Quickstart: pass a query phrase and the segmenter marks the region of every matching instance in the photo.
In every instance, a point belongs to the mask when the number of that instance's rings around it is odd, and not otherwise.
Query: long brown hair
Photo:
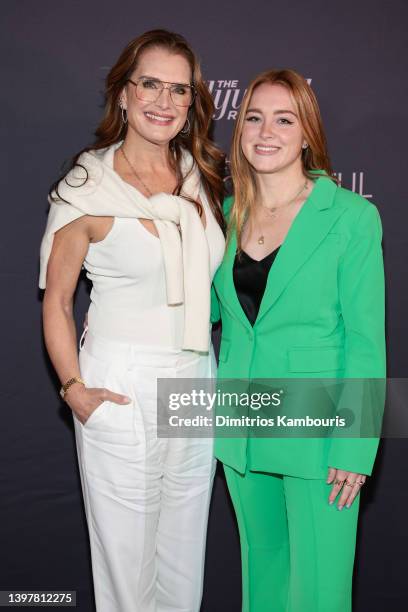
[[[244,156],[241,145],[241,137],[245,118],[253,92],[259,86],[265,83],[279,84],[287,88],[293,97],[297,110],[300,122],[308,147],[302,150],[302,164],[305,177],[315,179],[317,175],[311,174],[313,170],[323,171],[335,181],[328,153],[326,140],[319,107],[315,94],[303,76],[293,70],[287,69],[265,71],[254,78],[250,83],[241,105],[240,111],[235,126],[231,149],[231,175],[234,188],[234,203],[230,218],[229,235],[234,228],[237,234],[238,249],[240,249],[243,226],[249,215],[250,211],[254,210],[258,194],[257,189],[256,172]]]
[[[156,29],[144,33],[128,43],[106,77],[104,114],[95,132],[96,140],[92,145],[84,148],[73,158],[67,171],[51,186],[50,195],[54,189],[57,193],[58,184],[77,163],[79,157],[83,152],[106,148],[125,138],[128,126],[122,122],[119,100],[122,91],[135,69],[142,53],[149,48],[163,48],[174,54],[181,55],[188,61],[192,75],[192,80],[196,93],[193,104],[189,109],[188,116],[191,126],[188,134],[178,133],[170,143],[171,150],[175,153],[170,160],[174,165],[178,181],[174,194],[179,194],[182,188],[183,180],[180,169],[180,164],[183,147],[191,153],[201,174],[203,185],[211,207],[217,221],[224,231],[225,224],[222,212],[222,202],[224,194],[223,176],[225,157],[221,151],[210,139],[209,132],[214,110],[213,99],[203,79],[199,62],[189,43],[181,35],[162,29]]]

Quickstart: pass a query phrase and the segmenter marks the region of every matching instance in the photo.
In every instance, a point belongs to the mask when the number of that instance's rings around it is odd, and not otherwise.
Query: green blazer
[[[231,237],[224,259],[214,278],[212,290],[212,321],[223,320],[218,374],[219,379],[337,377],[354,378],[385,378],[384,270],[381,244],[382,234],[380,218],[376,207],[361,196],[338,186],[326,176],[319,176],[309,197],[297,215],[271,268],[256,322],[252,327],[240,305],[233,282],[233,266],[237,245],[235,232]],[[326,478],[328,466],[371,475],[379,438],[257,438],[245,436],[232,438],[216,436],[215,455],[224,463],[244,474],[246,468],[307,478]],[[227,219],[233,203],[233,198],[227,198],[224,207]]]

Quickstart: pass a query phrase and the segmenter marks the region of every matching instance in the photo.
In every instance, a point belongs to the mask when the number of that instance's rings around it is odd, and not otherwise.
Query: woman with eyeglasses
[[[61,394],[72,411],[81,480],[90,540],[96,608],[100,612],[199,611],[201,601],[207,518],[215,466],[212,440],[204,438],[158,438],[156,430],[157,406],[156,387],[158,378],[201,378],[215,376],[215,365],[210,334],[210,290],[212,278],[223,257],[225,243],[221,208],[223,155],[207,137],[214,105],[202,77],[197,59],[184,37],[162,30],[149,31],[128,44],[107,76],[105,114],[97,129],[95,143],[78,153],[68,173],[51,188],[49,217],[41,248],[40,286],[44,288],[43,318],[46,347],[62,385]],[[88,323],[78,355],[73,310],[73,298],[82,266],[92,284]]]

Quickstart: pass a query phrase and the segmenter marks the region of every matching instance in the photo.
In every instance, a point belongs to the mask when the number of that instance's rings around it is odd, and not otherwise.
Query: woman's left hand
[[[333,504],[339,493],[341,493],[337,506],[339,510],[342,510],[345,505],[348,509],[350,507],[366,480],[366,475],[342,470],[330,467],[328,473],[327,484],[334,483],[329,498],[329,503]]]

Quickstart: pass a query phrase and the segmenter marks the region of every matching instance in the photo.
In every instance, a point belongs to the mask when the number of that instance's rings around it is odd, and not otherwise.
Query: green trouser
[[[336,504],[329,505],[328,498],[331,488],[324,480],[312,480],[282,475],[247,471],[244,476],[232,468],[224,465],[227,482],[237,518],[240,535],[243,584],[243,612],[350,612],[352,579],[359,503],[359,495],[350,508],[339,511]]]

